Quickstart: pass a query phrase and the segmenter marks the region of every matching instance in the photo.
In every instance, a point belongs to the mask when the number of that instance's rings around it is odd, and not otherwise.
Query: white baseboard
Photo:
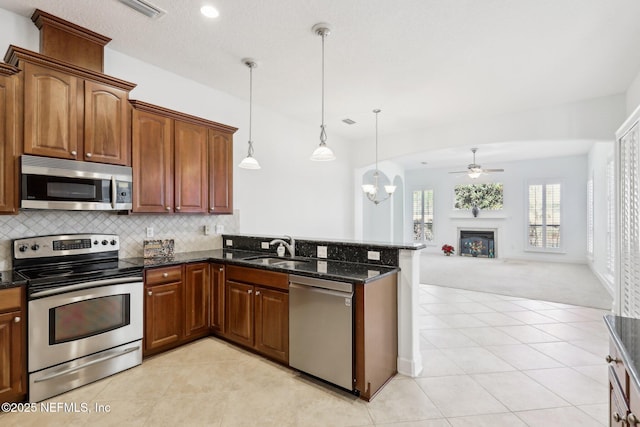
[[[422,363],[422,359],[419,355],[415,359],[397,358],[397,369],[398,373],[411,377],[417,377],[421,373],[423,369]]]

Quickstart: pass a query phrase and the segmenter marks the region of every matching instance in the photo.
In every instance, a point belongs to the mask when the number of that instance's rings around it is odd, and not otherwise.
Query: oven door
[[[28,335],[29,350],[28,355],[28,371],[32,372],[141,339],[143,335],[143,284],[140,277],[110,279],[71,285],[66,288],[70,291],[61,293],[66,287],[40,293],[40,298],[28,301],[29,330]],[[41,295],[47,292],[59,292],[53,295]]]

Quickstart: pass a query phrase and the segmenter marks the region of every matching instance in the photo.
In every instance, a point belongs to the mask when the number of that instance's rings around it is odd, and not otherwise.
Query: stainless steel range
[[[142,362],[143,313],[143,296],[142,267],[118,260],[119,240],[118,235],[90,234],[69,234],[32,237],[13,241],[13,264],[16,271],[27,279],[28,313],[28,348],[29,402],[37,402],[135,366]]]

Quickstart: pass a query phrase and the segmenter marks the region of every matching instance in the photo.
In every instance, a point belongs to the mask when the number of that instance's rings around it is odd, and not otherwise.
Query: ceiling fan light
[[[310,159],[314,161],[332,161],[336,159],[336,157],[331,149],[322,142],[314,151],[311,156]]]
[[[239,167],[245,169],[253,169],[251,170],[261,169],[261,167],[258,161],[253,157],[249,155],[248,156],[244,158],[238,166]]]
[[[469,177],[473,179],[475,179],[479,177],[482,173],[481,171],[474,170],[470,170],[468,174]]]
[[[385,185],[384,187],[386,192],[389,194],[393,194],[395,192],[396,188],[396,186],[394,185]]]

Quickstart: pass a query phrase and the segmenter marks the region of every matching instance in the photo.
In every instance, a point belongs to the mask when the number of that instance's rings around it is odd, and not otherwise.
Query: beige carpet
[[[610,310],[612,305],[612,297],[586,264],[560,263],[552,263],[507,259],[494,259],[439,255],[435,254],[422,254],[421,259],[421,268],[420,283],[441,286],[494,293],[499,294]]]

